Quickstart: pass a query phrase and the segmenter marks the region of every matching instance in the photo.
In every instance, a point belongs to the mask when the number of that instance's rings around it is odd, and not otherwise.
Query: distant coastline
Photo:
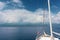
[[[49,26],[49,24],[43,24],[40,23],[36,24],[0,24],[0,27],[30,27],[28,26],[32,27],[30,26],[35,27],[45,26]],[[57,26],[58,25],[59,27],[60,24],[53,24],[53,26]]]

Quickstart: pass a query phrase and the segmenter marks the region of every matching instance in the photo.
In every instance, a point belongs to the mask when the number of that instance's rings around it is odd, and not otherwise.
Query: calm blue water
[[[37,32],[38,32],[42,33],[43,29],[46,30],[46,31],[49,35],[49,27],[47,27],[47,26],[43,28],[42,26],[38,27],[40,26],[35,27],[37,26],[33,27],[32,26],[30,27],[24,26],[26,27],[0,27],[0,40],[35,40],[36,36],[37,36]],[[60,28],[59,25],[57,26],[53,26],[53,30],[57,32],[60,32]],[[58,37],[60,38],[59,36],[55,35],[53,36]]]

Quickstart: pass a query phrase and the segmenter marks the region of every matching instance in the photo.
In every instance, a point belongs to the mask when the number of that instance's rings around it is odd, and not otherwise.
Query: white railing
[[[59,36],[60,36],[60,33],[54,32],[53,30],[53,33]]]

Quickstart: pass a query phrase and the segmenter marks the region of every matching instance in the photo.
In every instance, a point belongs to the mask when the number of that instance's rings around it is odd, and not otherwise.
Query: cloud
[[[17,9],[11,10],[13,9],[10,9],[6,10],[0,11],[0,23],[42,23],[44,19],[45,24],[46,23],[50,22],[49,21],[49,15],[47,10],[37,9],[35,12],[29,11],[25,9]],[[52,15],[51,14],[52,18],[52,23],[60,23],[60,12],[59,12],[56,14],[51,13]],[[42,16],[45,15],[44,17]]]
[[[9,0],[11,1],[1,2],[0,0],[0,10],[11,9],[23,8],[24,8],[23,2],[20,0]]]
[[[13,0],[13,2],[17,3],[21,2],[22,3],[20,0]]]
[[[8,1],[6,2],[6,6],[4,7],[9,8],[12,9],[10,8],[15,9],[20,8],[24,8],[23,2],[20,0],[10,0],[12,1]]]
[[[59,25],[60,21],[60,12],[57,13],[57,14],[52,17],[53,21],[53,23],[58,23]]]
[[[0,2],[0,10],[4,8],[6,4],[4,2]]]
[[[35,12],[29,11],[25,9],[15,9],[13,10],[11,9],[0,11],[0,23],[42,23],[44,19],[45,24],[46,23],[50,22],[49,21],[49,15],[47,10],[43,10],[39,8],[39,10],[38,8]],[[24,7],[24,6],[21,0],[13,0],[13,1],[14,3],[8,2],[6,3],[4,2],[0,2],[0,10],[4,9],[7,5],[7,4],[11,3],[10,4],[14,5],[14,8],[16,6],[23,7]],[[52,23],[58,23],[59,25],[60,21],[60,12],[56,13],[58,14],[53,14],[51,11],[52,16],[51,14],[52,18]],[[57,6],[53,6],[55,8],[59,8]],[[16,3],[17,3],[17,5],[13,4]],[[9,7],[8,5],[7,9]],[[42,16],[45,15],[44,17]],[[13,8],[13,6],[11,7]]]
[[[49,15],[48,10],[46,10],[38,9],[38,11],[37,9],[35,13],[38,15],[42,15],[43,17],[43,19],[45,23],[48,23],[49,21]],[[55,14],[51,12],[52,23],[55,23],[60,24],[60,11]],[[43,15],[44,15],[45,16],[43,16]]]
[[[25,9],[17,9],[15,10],[5,10],[1,12],[0,13],[0,20],[1,18],[0,22],[3,23],[37,23],[42,22],[42,20],[43,16],[39,15],[36,15],[36,13],[29,11]]]

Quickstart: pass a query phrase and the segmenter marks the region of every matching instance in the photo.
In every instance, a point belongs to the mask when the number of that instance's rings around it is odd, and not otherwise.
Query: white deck
[[[36,40],[51,40],[51,37],[39,37],[41,38],[37,38]],[[58,38],[54,38],[54,40],[60,40]]]

